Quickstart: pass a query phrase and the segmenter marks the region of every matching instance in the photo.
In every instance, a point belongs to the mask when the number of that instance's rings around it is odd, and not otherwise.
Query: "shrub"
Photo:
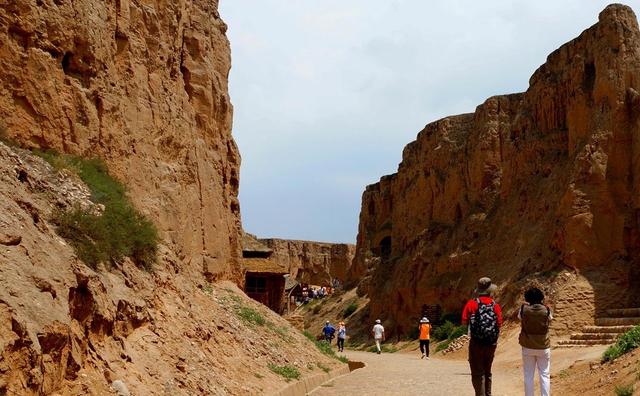
[[[314,343],[319,350],[324,354],[330,357],[338,359],[338,357],[335,352],[332,348],[330,344],[323,340],[320,341],[315,338],[312,334],[305,330],[303,333],[305,336],[307,338]]]
[[[105,164],[100,159],[87,159],[50,152],[35,152],[58,169],[66,168],[76,173],[91,191],[93,202],[105,206],[102,215],[75,205],[72,209],[55,211],[52,220],[57,226],[58,233],[74,247],[79,258],[93,268],[99,263],[113,263],[121,261],[125,257],[129,257],[139,266],[149,271],[156,260],[159,237],[154,224],[135,209],[126,195],[125,187],[110,175]]]
[[[300,373],[298,369],[292,366],[286,365],[280,366],[270,363],[269,362],[268,367],[273,372],[282,376],[289,381],[292,379],[297,379],[300,377]]]
[[[348,363],[348,358],[346,356],[342,355],[338,357],[338,360],[342,362],[343,363]]]
[[[435,350],[435,352],[439,352],[445,349],[450,345],[451,341],[452,340],[446,340],[438,344]]]
[[[629,331],[625,333],[617,340],[615,344],[609,347],[604,353],[602,359],[603,362],[610,362],[614,360],[636,348],[640,345],[640,324]]]
[[[265,319],[260,313],[253,309],[248,307],[240,307],[237,312],[238,317],[247,323],[252,324],[256,324],[261,326],[265,324]]]
[[[447,339],[450,341],[455,340],[455,339],[467,334],[468,330],[467,326],[462,326],[462,325],[454,328],[454,329],[451,333]]]
[[[450,335],[454,332],[455,328],[455,326],[452,322],[448,321],[445,321],[444,323],[433,330],[432,334],[434,339],[438,341],[440,341],[448,339]]]
[[[343,318],[346,318],[354,313],[358,308],[358,307],[357,303],[353,302],[354,303],[349,304],[345,310],[343,314]]]
[[[417,340],[419,337],[420,331],[418,327],[419,326],[414,326],[408,335],[408,338],[412,340]]]
[[[448,321],[454,324],[459,325],[461,322],[461,313],[459,312],[452,312],[448,313],[444,313],[440,319],[443,323],[447,321]]]
[[[615,386],[615,392],[616,396],[632,396],[634,391],[634,385],[630,384],[628,385]]]

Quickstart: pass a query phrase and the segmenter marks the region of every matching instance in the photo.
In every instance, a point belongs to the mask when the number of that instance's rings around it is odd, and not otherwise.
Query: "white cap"
[[[381,322],[381,320],[380,319],[376,319],[375,323],[380,324]]]

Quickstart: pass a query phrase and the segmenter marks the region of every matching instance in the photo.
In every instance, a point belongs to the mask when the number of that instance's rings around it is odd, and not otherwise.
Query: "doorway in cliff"
[[[379,244],[379,248],[380,256],[383,258],[388,258],[391,254],[391,243],[392,241],[391,236],[386,236],[381,240]]]

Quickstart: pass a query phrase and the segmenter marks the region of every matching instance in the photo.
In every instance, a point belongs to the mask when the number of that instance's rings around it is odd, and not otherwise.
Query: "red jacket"
[[[475,299],[470,299],[467,303],[464,308],[462,314],[462,324],[468,324],[471,317],[478,309],[478,304]],[[496,301],[494,308],[496,314],[499,328],[500,326],[501,328],[503,319],[500,305]],[[483,304],[491,304],[495,300],[488,296],[480,296],[479,299]]]

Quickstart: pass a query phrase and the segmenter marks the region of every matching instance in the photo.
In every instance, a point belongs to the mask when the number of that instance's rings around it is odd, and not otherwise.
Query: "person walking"
[[[550,396],[550,343],[549,328],[550,322],[553,318],[549,307],[543,304],[544,298],[544,293],[539,289],[535,287],[530,287],[524,294],[525,303],[521,306],[518,316],[521,321],[521,331],[519,337],[519,342],[522,347],[522,353],[524,380],[525,396],[534,396],[534,379],[536,366],[538,368],[538,372],[540,384],[540,392],[541,396]]]
[[[469,325],[469,332],[471,339],[469,345],[468,359],[470,365],[471,377],[476,396],[491,396],[492,380],[492,374],[491,369],[494,358],[502,320],[501,306],[491,297],[491,293],[498,288],[487,276],[479,279],[475,293],[478,297],[468,301],[462,313],[462,325]]]
[[[346,337],[346,330],[345,323],[341,321],[338,328],[337,335],[337,342],[338,350],[339,352],[343,352],[344,348],[344,344]]]
[[[373,327],[371,332],[374,338],[377,350],[377,354],[381,354],[381,344],[385,339],[384,327],[381,325],[381,321],[380,319],[376,319],[375,324]]]
[[[332,343],[331,342],[334,337],[335,329],[330,323],[330,321],[326,321],[325,326],[324,326],[322,331],[324,336],[325,341],[326,341],[330,344]]]
[[[430,336],[431,326],[428,318],[424,317],[420,320],[419,329],[419,342],[420,350],[422,354],[421,359],[425,358],[429,361],[429,352]]]

